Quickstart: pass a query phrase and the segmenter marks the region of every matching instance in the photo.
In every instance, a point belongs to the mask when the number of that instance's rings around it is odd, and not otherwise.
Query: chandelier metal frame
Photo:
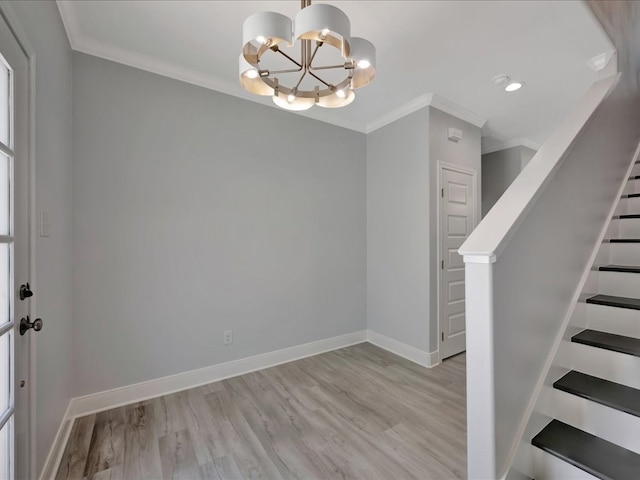
[[[250,92],[262,95],[271,95],[278,106],[292,110],[305,110],[316,104],[326,108],[335,108],[349,105],[356,98],[353,90],[369,84],[375,78],[375,46],[365,39],[350,36],[350,20],[340,9],[327,4],[311,5],[311,0],[301,0],[301,8],[293,22],[286,16],[273,12],[261,12],[248,17],[243,24],[243,50],[239,60],[241,85]],[[331,65],[314,65],[318,51],[326,45],[336,48],[345,62]],[[269,52],[282,56],[291,64],[291,68],[272,70],[261,67],[261,60]],[[346,77],[337,83],[329,82],[322,74],[325,70],[346,70]],[[291,47],[296,40],[300,42],[300,59],[294,58],[280,47],[283,43]],[[288,86],[280,82],[280,75],[300,73],[296,83]],[[313,89],[300,89],[305,78],[312,78],[317,82]]]

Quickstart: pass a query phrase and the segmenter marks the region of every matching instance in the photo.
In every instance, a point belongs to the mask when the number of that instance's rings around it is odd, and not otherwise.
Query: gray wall
[[[482,155],[482,216],[484,217],[528,163],[535,154],[536,151],[524,146],[517,146]]]
[[[439,174],[438,167],[439,162],[445,162],[477,171],[477,187],[476,195],[477,215],[480,215],[481,190],[480,179],[482,175],[481,158],[481,129],[475,126],[434,108],[430,108],[429,127],[429,259],[429,351],[434,353],[438,348],[438,315],[437,311],[438,293],[437,295],[439,269],[438,264],[437,237],[438,231],[437,227],[438,191],[437,187]],[[447,140],[447,132],[449,128],[461,129],[463,138],[458,143]]]
[[[86,55],[74,53],[73,85],[73,213],[74,359],[75,395],[100,391],[365,329],[366,325],[366,204],[366,136]],[[234,345],[222,346],[223,330],[234,329]]]
[[[48,212],[52,226],[50,238],[37,237],[35,257],[36,265],[35,294],[33,298],[39,316],[43,318],[45,327],[35,337],[37,349],[36,404],[36,454],[37,470],[40,471],[70,399],[72,391],[71,360],[71,121],[72,54],[55,2],[41,2],[21,1],[10,4],[35,54],[36,82],[36,210]]]
[[[427,216],[429,205],[429,109],[424,108],[377,130],[367,135],[367,316],[368,328],[378,333],[423,350],[428,351],[429,287],[429,228]]]
[[[438,162],[442,161],[476,170],[480,179],[480,129],[468,123],[429,106],[375,131],[367,135],[367,322],[371,330],[427,352],[438,350],[437,287],[438,276],[437,259],[437,192]],[[447,130],[452,127],[462,130],[464,139],[457,143],[447,140]],[[479,190],[475,201],[480,202]]]

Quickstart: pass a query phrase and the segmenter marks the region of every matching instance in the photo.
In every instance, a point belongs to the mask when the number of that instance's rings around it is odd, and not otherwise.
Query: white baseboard
[[[304,358],[368,341],[373,344],[425,367],[431,368],[439,363],[438,351],[429,353],[369,330],[364,330],[237,360],[165,377],[71,399],[40,476],[40,480],[54,479],[75,419],[89,414],[203,385]]]
[[[100,411],[164,395],[233,377],[311,356],[356,344],[366,341],[366,330],[352,333],[249,357],[140,383],[71,399],[69,415],[74,418]]]
[[[42,470],[38,478],[42,480],[54,479],[57,473],[57,470],[63,455],[65,447],[72,429],[73,423],[69,415],[71,404],[70,402],[65,413],[62,421],[59,427],[50,450],[46,459]]]
[[[368,342],[427,368],[431,368],[439,364],[439,352],[426,352],[417,348],[378,333],[371,330],[367,330],[366,338]]]

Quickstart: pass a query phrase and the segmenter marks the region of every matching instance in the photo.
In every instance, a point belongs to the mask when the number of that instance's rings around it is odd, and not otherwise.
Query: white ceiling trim
[[[85,36],[82,32],[73,3],[65,0],[57,0],[58,8],[72,49],[84,53],[178,80],[264,105],[258,97],[247,98],[240,93],[236,85],[215,78],[156,58],[104,43]],[[364,125],[354,122],[337,119],[330,120],[315,118],[312,112],[302,112],[297,114],[320,121],[363,133],[369,133],[388,124],[427,106],[431,106],[480,128],[486,123],[486,119],[434,93],[429,93],[420,96],[401,106]],[[275,105],[266,104],[267,107],[280,108]]]
[[[274,104],[265,104],[260,101],[261,97],[253,96],[248,98],[242,95],[235,84],[219,80],[214,77],[207,75],[152,57],[91,39],[82,34],[73,4],[64,0],[57,0],[63,23],[73,50],[88,54],[118,63],[205,88],[270,107],[282,110]],[[366,126],[358,122],[353,122],[341,119],[335,119],[327,120],[313,117],[312,112],[295,112],[298,114],[319,121],[366,134]]]
[[[491,144],[486,148],[482,148],[482,155],[487,154],[502,150],[519,146],[523,146],[531,149],[537,151],[541,148],[540,144],[528,138],[522,137]]]
[[[429,102],[430,106],[473,125],[479,128],[483,127],[487,121],[485,118],[469,110],[434,93],[431,92]]]
[[[485,124],[487,120],[479,115],[446,99],[434,93],[428,93],[422,95],[411,101],[393,110],[379,118],[367,124],[366,133],[370,133],[382,127],[408,115],[424,107],[430,106],[462,120],[480,128]]]

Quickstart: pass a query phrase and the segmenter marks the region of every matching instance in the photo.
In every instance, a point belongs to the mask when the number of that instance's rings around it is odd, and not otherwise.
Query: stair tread
[[[617,217],[620,219],[636,219],[640,218],[640,214],[624,214]]]
[[[640,266],[628,265],[616,265],[613,264],[609,265],[599,266],[600,271],[616,272],[633,273],[640,273]]]
[[[624,448],[602,439],[557,420],[552,420],[547,426],[532,439],[531,444],[601,479],[626,479],[637,478],[640,470],[640,455]]]
[[[619,238],[615,239],[610,239],[609,242],[612,243],[640,243],[640,238]]]
[[[628,198],[635,198],[640,197],[640,193],[633,193],[631,194],[626,194],[625,197]]]
[[[570,338],[572,342],[591,346],[640,357],[640,339],[636,338],[613,334],[594,330],[586,329]]]
[[[633,309],[640,310],[640,299],[636,298],[624,297],[599,294],[586,299],[586,303],[603,305],[621,308]]]
[[[620,384],[572,370],[553,384],[554,388],[570,393],[600,404],[640,417],[640,390],[624,385]]]

